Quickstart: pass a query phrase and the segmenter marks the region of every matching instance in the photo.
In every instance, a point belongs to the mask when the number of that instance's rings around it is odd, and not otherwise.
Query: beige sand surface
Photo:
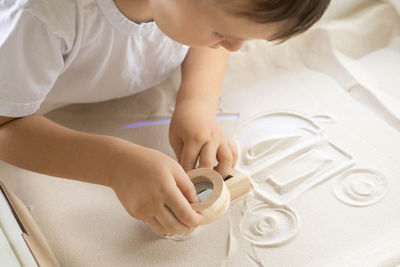
[[[239,52],[232,54],[219,107],[220,122],[227,136],[238,146],[240,155],[238,168],[252,176],[253,192],[233,202],[227,214],[217,222],[198,228],[189,240],[178,242],[157,237],[146,225],[129,217],[110,189],[99,186],[43,176],[0,163],[1,178],[29,207],[62,266],[356,266],[395,266],[400,264],[400,7],[399,0],[385,1],[359,0],[355,1],[333,0],[333,4],[322,21],[308,33],[276,47],[264,46],[262,41],[250,41]],[[47,117],[68,127],[87,132],[118,136],[139,144],[157,149],[171,156],[173,152],[168,144],[168,124],[162,121],[170,118],[179,77],[178,71],[174,76],[154,88],[134,96],[102,103],[73,105],[51,111]],[[123,126],[145,121],[160,121],[159,124],[127,128]]]

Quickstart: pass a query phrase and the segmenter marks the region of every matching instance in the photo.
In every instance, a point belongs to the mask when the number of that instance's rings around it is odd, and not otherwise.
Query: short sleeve
[[[14,6],[6,7],[2,6],[0,9],[0,116],[20,117],[32,114],[37,111],[62,71],[64,66],[63,54],[64,48],[63,40],[55,35],[45,23],[38,18],[22,8],[19,9]]]

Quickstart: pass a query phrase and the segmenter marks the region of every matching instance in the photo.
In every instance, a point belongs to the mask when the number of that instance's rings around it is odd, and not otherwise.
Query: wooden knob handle
[[[197,211],[203,215],[203,220],[202,224],[208,224],[213,222],[221,217],[227,210],[229,206],[230,202],[230,195],[229,191],[220,174],[212,169],[203,168],[199,168],[190,171],[187,173],[194,185],[195,184],[205,182],[211,183],[213,186],[213,190],[210,196],[203,201],[190,204],[194,210]]]
[[[250,182],[248,177],[239,171],[232,169],[224,180],[218,172],[211,169],[205,168],[199,168],[190,171],[187,173],[194,185],[195,184],[205,182],[211,183],[213,186],[213,191],[209,197],[203,201],[191,204],[192,208],[203,215],[203,220],[202,224],[208,224],[220,218],[227,210],[231,201],[241,196],[250,191]]]
[[[230,171],[228,176],[224,178],[225,184],[226,184],[231,196],[230,197],[231,201],[245,194],[251,190],[250,181],[247,175],[234,169],[230,170]]]

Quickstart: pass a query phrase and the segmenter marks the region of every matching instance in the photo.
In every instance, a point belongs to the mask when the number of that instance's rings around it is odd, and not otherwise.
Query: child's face
[[[172,39],[183,44],[194,47],[205,47],[217,48],[221,46],[231,51],[235,51],[241,48],[244,41],[252,39],[263,39],[268,40],[279,30],[278,25],[268,24],[260,24],[226,13],[222,8],[212,4],[212,0],[197,0],[197,2],[193,0],[149,0],[154,20],[157,24],[161,31]]]

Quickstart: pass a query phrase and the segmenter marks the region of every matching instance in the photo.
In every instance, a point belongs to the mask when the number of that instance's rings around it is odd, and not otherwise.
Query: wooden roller
[[[227,187],[230,192],[230,197],[231,201],[251,191],[250,181],[248,177],[242,173],[234,169],[231,169],[228,176],[225,177],[224,180]]]
[[[203,201],[194,203],[191,204],[192,208],[203,215],[203,220],[202,224],[208,224],[213,222],[222,216],[228,209],[230,201],[250,191],[250,185],[248,177],[239,172],[234,169],[224,180],[219,173],[211,169],[203,168],[199,168],[190,171],[187,173],[193,183],[194,184],[206,182],[211,183],[213,187],[213,191],[209,197]]]

